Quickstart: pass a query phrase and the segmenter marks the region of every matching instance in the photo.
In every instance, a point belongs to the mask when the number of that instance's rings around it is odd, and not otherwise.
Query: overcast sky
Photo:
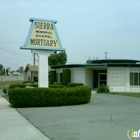
[[[108,59],[133,59],[140,60],[140,0],[0,0],[0,64],[4,65],[5,68],[9,67],[13,70],[17,70],[20,66],[26,66],[26,64],[33,64],[33,57],[30,50],[20,50],[20,46],[24,44],[25,39],[29,30],[30,24],[29,20],[31,17],[44,19],[57,20],[56,26],[63,48],[65,48],[68,56],[68,63],[85,63],[88,58],[98,57],[98,59],[105,59],[105,52],[109,52],[107,55]]]

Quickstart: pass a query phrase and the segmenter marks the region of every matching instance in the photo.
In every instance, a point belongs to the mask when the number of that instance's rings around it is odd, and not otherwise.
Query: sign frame
[[[65,51],[64,47],[63,49],[62,46],[58,33],[55,25],[57,22],[58,21],[52,20],[42,19],[34,18],[30,18],[30,20],[28,21],[32,22],[30,26],[30,28],[27,35],[24,45],[19,48],[21,49],[36,50],[41,50],[56,51]],[[31,35],[35,25],[36,21],[49,22],[51,22],[53,24],[53,28],[57,38],[57,40],[59,44],[60,48],[56,47],[55,49],[55,47],[43,46],[45,47],[39,46],[28,46],[28,43],[30,39]]]

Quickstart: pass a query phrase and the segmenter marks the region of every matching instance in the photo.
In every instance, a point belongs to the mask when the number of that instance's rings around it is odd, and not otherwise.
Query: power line
[[[8,47],[11,51],[11,48],[7,46],[6,46],[0,42],[1,45],[7,48]],[[12,48],[12,50],[16,51],[18,50],[16,50]],[[27,54],[21,53],[25,55]]]
[[[0,58],[9,60],[16,61],[33,61],[31,60],[23,60],[11,59],[12,58],[8,59],[10,58],[1,57]]]
[[[14,54],[19,55],[23,57],[25,57],[29,59],[33,59],[30,57],[28,57],[24,55],[18,53],[4,48],[2,47],[0,47],[0,49],[7,51]],[[1,45],[0,43],[1,46],[3,46],[5,45]],[[5,46],[5,47],[6,47],[7,46]]]
[[[12,64],[8,62],[4,61],[2,62],[5,62],[6,64],[9,63],[11,65],[18,66],[20,65],[14,64]],[[3,65],[5,65],[4,63]],[[9,67],[9,66],[8,65],[8,67]]]
[[[0,43],[22,43],[23,45],[23,42],[16,42],[18,41],[13,42],[9,42],[5,41],[7,42],[1,41]]]

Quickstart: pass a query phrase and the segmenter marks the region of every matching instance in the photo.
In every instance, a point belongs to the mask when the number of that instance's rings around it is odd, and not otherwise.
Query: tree
[[[24,67],[22,66],[17,69],[19,70],[16,70],[16,72],[23,73],[24,69]]]
[[[5,70],[6,74],[7,75],[8,75],[10,70],[10,67],[9,67]]]
[[[4,68],[2,64],[0,64],[0,70],[4,70],[2,69]]]
[[[0,66],[0,75],[4,75],[5,73],[5,69],[3,65],[1,63]]]
[[[50,66],[55,65],[65,64],[67,61],[67,55],[65,51],[57,53],[55,53],[50,55],[48,59],[49,63]]]

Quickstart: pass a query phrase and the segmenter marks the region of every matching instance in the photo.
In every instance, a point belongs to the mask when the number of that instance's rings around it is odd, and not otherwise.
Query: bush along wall
[[[63,69],[62,80],[63,85],[66,85],[66,87],[68,83],[71,82],[71,73],[70,69]]]
[[[49,78],[50,81],[50,84],[54,84],[52,83],[56,82],[56,71],[51,71],[49,72],[50,76],[50,80]]]
[[[72,105],[82,104],[90,102],[91,94],[91,88],[90,88],[86,86],[76,86],[78,87],[68,88],[32,88],[28,89],[24,88],[18,89],[10,89],[9,92],[9,100],[12,106],[15,107],[38,107],[55,106]]]
[[[105,86],[99,86],[97,89],[97,93],[109,93],[109,88]]]

